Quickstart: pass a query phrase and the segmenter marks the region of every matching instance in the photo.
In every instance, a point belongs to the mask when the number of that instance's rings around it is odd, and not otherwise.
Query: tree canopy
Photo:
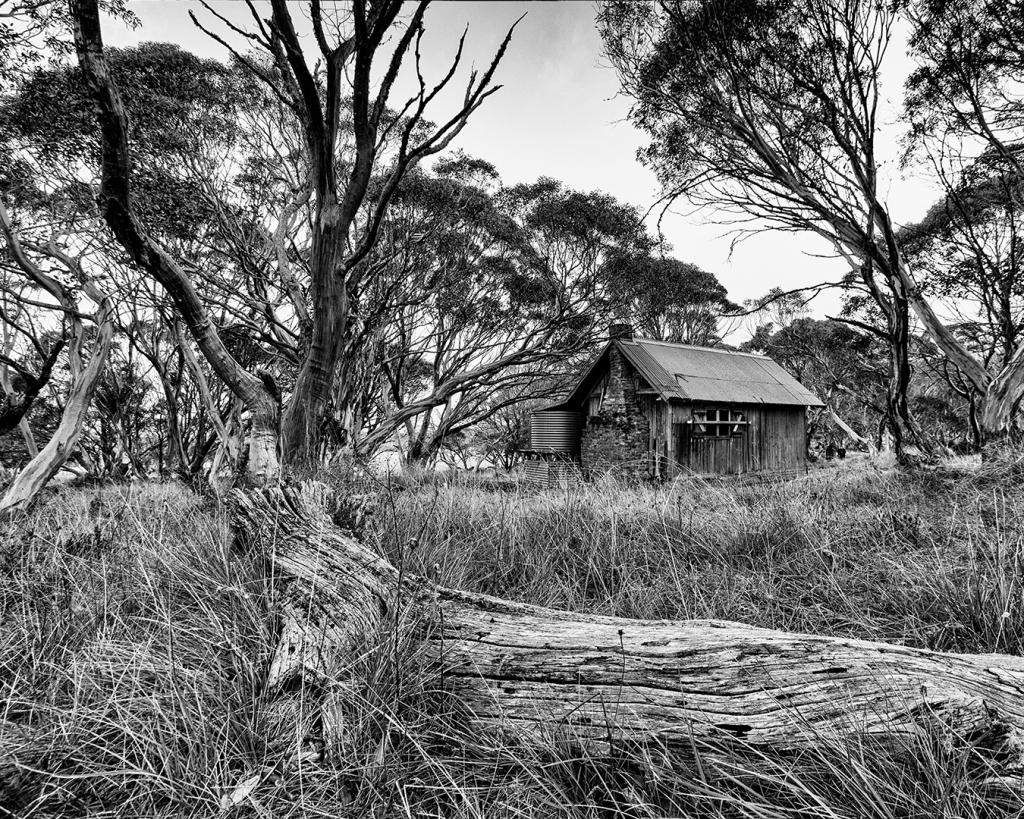
[[[301,66],[279,66],[273,53],[230,53],[226,62],[202,59],[173,44],[149,42],[133,48],[103,50],[101,63],[88,59],[41,64],[17,79],[0,99],[4,154],[13,162],[3,186],[11,233],[44,270],[73,287],[48,307],[59,317],[84,297],[75,282],[77,264],[110,300],[116,341],[84,425],[75,468],[107,474],[158,469],[194,476],[250,468],[254,436],[303,436],[285,411],[303,396],[302,380],[328,312],[339,311],[317,387],[316,461],[340,456],[370,458],[386,449],[428,464],[480,423],[558,390],[561,376],[589,355],[615,317],[674,322],[675,331],[714,343],[718,317],[730,304],[713,275],[664,256],[665,249],[649,234],[637,209],[598,191],[576,191],[553,179],[506,186],[492,163],[451,150],[432,150],[439,127],[378,97],[376,156],[352,215],[344,252],[325,260],[322,210],[333,195],[325,188],[350,178],[359,152],[354,109],[338,110],[331,171],[316,168],[324,148],[310,143],[319,116],[283,76],[302,76]],[[18,427],[48,378],[54,390],[71,387],[57,364],[68,333],[46,342],[50,318],[35,326],[37,309],[25,303],[24,269],[8,257],[10,304],[6,366],[15,380],[5,392],[7,427]],[[630,258],[632,287],[651,291],[630,307],[615,266]],[[657,289],[672,286],[671,315],[650,316]],[[127,167],[130,216],[126,221],[114,181]],[[432,163],[413,161],[415,140],[435,157]],[[337,105],[358,106],[360,101],[337,92]],[[127,127],[115,140],[107,132],[120,121]],[[259,469],[275,460],[264,446]],[[123,168],[110,156],[127,150]],[[45,439],[52,429],[28,426]]]

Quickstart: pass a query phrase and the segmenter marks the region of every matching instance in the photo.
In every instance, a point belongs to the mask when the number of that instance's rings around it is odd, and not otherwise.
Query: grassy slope
[[[259,557],[231,552],[222,515],[180,487],[144,486],[65,491],[40,506],[30,519],[0,529],[0,703],[0,816],[122,815],[127,816],[662,816],[967,817],[1022,815],[1020,803],[998,799],[983,786],[984,766],[951,735],[909,739],[880,748],[862,739],[821,738],[821,752],[801,759],[767,759],[751,750],[721,759],[715,748],[700,749],[696,760],[670,768],[657,759],[582,759],[554,733],[546,747],[516,747],[505,737],[465,736],[429,665],[394,634],[375,635],[337,692],[346,727],[339,747],[306,743],[321,692],[297,691],[271,701],[260,686],[273,644],[274,604],[265,567]],[[541,494],[522,487],[489,488],[479,482],[422,482],[383,490],[367,537],[392,559],[444,583],[554,606],[639,617],[732,619],[775,628],[876,638],[947,650],[1021,652],[1024,645],[1021,575],[1024,492],[1016,469],[953,469],[910,475],[862,464],[776,485],[690,484],[654,489],[605,484]]]

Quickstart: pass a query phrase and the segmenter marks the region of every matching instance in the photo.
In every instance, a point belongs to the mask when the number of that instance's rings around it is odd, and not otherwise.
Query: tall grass
[[[442,803],[452,781],[426,749],[446,742],[430,669],[402,631],[371,636],[330,699],[337,724],[328,745],[321,717],[324,692],[301,689],[270,695],[263,686],[278,630],[276,604],[264,556],[233,551],[223,515],[180,487],[152,485],[65,493],[53,498],[30,519],[3,530],[5,570],[0,592],[0,816],[37,817],[98,816],[367,816],[384,806],[402,804],[404,780],[416,782],[419,804]]]
[[[1024,557],[1024,486],[992,485],[973,472],[905,473],[866,466],[813,474],[787,482],[754,485],[688,480],[664,487],[636,487],[609,481],[545,491],[514,483],[499,491],[481,481],[455,480],[388,494],[379,507],[371,534],[379,549],[396,560],[403,548],[415,572],[429,575],[444,584],[572,610],[641,618],[734,620],[775,629],[886,640],[939,650],[1020,653],[1024,647],[1024,615],[1021,562]]]
[[[1020,799],[991,781],[988,762],[968,743],[939,729],[882,743],[857,735],[815,737],[813,752],[771,756],[753,747],[697,745],[685,760],[635,748],[599,758],[586,754],[556,725],[531,738],[474,731],[405,627],[367,636],[342,680],[272,694],[263,685],[278,626],[278,605],[265,556],[233,549],[223,511],[178,486],[144,485],[61,491],[26,518],[0,527],[0,816],[221,816],[654,817],[1007,817],[1024,815]],[[460,480],[421,480],[380,486],[364,536],[394,562],[447,584],[554,606],[634,617],[731,619],[775,628],[882,639],[948,650],[1022,652],[1024,636],[1021,591],[1021,491],[974,466],[913,475],[866,465],[763,486],[688,481],[660,488],[603,483],[542,492],[523,484]]]

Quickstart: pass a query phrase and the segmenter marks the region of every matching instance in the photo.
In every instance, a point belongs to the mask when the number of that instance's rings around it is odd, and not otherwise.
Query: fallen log
[[[396,606],[415,611],[416,638],[424,641],[446,684],[474,724],[527,738],[557,730],[603,754],[621,747],[653,746],[669,752],[692,750],[694,741],[737,742],[782,754],[813,744],[817,737],[857,731],[878,737],[940,728],[975,746],[991,763],[995,779],[1020,787],[1024,722],[1024,658],[999,655],[954,655],[861,640],[779,632],[721,621],[642,621],[558,611],[441,587],[419,577],[410,577],[333,524],[323,511],[328,494],[321,485],[307,485],[233,495],[235,531],[249,548],[265,549],[282,598],[282,634],[266,683],[277,690],[299,679],[309,687],[342,679],[353,651],[396,616]]]

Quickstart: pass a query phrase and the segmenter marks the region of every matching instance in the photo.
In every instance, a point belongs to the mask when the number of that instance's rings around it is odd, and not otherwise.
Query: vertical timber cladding
[[[755,459],[753,468],[770,473],[788,473],[801,472],[806,469],[806,441],[805,434],[806,410],[802,407],[778,406],[767,406],[758,408],[751,408],[751,414],[757,421],[757,434],[752,439],[751,455]]]
[[[717,406],[713,409],[727,409],[742,413],[748,424],[737,434],[725,436],[694,435],[693,412],[712,408],[699,405],[673,404],[672,427],[676,440],[673,447],[679,466],[686,471],[698,474],[740,474],[750,472],[777,473],[784,474],[804,471],[806,466],[805,411],[803,407],[732,404]]]

